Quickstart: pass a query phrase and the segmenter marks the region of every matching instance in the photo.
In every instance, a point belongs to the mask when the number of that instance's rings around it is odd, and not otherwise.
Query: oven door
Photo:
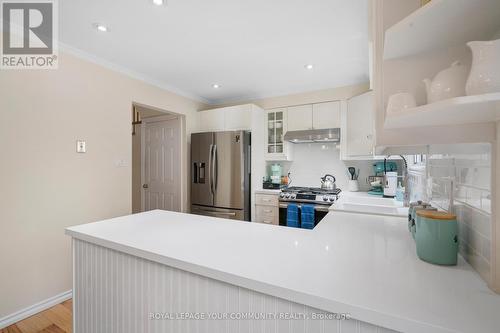
[[[327,205],[315,205],[315,227],[328,213],[329,206]],[[287,210],[288,202],[279,202],[279,224],[282,226],[287,226]],[[300,201],[295,203],[298,205],[299,215],[299,224],[301,221],[301,205]]]

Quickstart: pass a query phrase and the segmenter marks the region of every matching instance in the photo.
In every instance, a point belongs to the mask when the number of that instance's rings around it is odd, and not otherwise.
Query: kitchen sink
[[[350,195],[342,196],[332,207],[332,211],[342,211],[356,213],[360,213],[377,215],[400,216],[407,216],[408,212],[408,207],[403,207],[403,203],[390,198],[372,197],[367,195],[363,195]]]

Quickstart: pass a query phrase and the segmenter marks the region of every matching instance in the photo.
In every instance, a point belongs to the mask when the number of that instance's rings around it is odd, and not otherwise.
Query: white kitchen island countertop
[[[406,218],[330,212],[313,231],[256,223],[240,222],[209,217],[156,210],[68,228],[65,232],[72,237],[191,272],[330,312],[350,313],[353,318],[387,328],[405,332],[500,332],[500,295],[493,293],[475,271],[460,257],[458,266],[450,267],[435,266],[421,261],[416,256],[414,243],[407,229]]]

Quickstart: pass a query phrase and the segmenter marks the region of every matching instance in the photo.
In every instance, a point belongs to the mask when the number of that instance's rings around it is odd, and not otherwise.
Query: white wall
[[[186,115],[186,124],[188,136],[194,125],[196,111],[207,106],[67,54],[60,53],[59,70],[18,70],[0,71],[0,199],[0,318],[65,291],[71,289],[71,257],[70,238],[64,235],[64,227],[131,213],[131,155],[132,147],[131,124],[131,107],[134,102]],[[75,151],[77,138],[87,140],[87,153],[78,155]],[[116,160],[125,160],[126,167],[115,167]],[[187,152],[184,157],[187,165]]]
[[[370,189],[369,185],[365,182],[367,176],[372,175],[372,166],[375,161],[340,161],[339,151],[336,147],[336,144],[331,143],[329,144],[296,144],[293,146],[294,152],[294,158],[292,162],[279,163],[284,167],[284,174],[291,171],[292,186],[302,186],[319,187],[321,182],[319,178],[327,174],[331,174],[336,177],[337,183],[337,187],[347,191],[348,174],[347,167],[352,166],[360,169],[360,174],[359,178],[360,190],[365,191]],[[270,165],[274,163],[267,163]]]

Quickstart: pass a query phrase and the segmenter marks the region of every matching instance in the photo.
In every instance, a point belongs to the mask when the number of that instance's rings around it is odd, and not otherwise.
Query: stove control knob
[[[336,199],[334,198],[336,197],[332,196],[330,198],[329,196],[329,201],[332,202]]]
[[[328,201],[328,197],[327,196],[323,196],[323,201]]]
[[[287,199],[290,198],[290,193],[286,193],[285,196]]]
[[[284,198],[285,196],[285,194],[284,193],[280,193],[279,197],[280,195],[280,198]]]
[[[295,199],[296,197],[296,195],[295,194],[291,194],[290,198],[291,196],[291,199]]]

